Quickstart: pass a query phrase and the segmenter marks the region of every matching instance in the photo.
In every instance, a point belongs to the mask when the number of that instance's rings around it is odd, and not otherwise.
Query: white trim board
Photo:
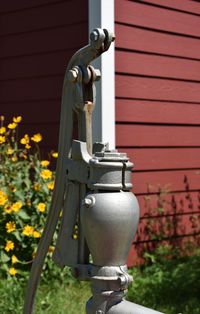
[[[93,113],[93,141],[104,142],[104,143],[108,142],[110,149],[115,149],[115,64],[114,59],[115,55],[114,48],[114,43],[112,43],[108,51],[106,52],[92,63],[93,66],[101,71],[101,80],[98,82],[96,82],[97,96],[96,105],[95,109]],[[95,28],[106,28],[114,33],[114,0],[88,0],[89,10],[89,34]]]

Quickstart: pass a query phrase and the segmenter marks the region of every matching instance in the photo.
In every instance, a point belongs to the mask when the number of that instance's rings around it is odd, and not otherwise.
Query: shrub
[[[49,169],[51,157],[47,160],[41,160],[40,155],[39,143],[42,141],[42,135],[39,133],[30,136],[26,134],[21,138],[19,138],[19,125],[22,119],[20,116],[13,118],[13,121],[5,125],[4,116],[0,116],[0,214],[0,227],[1,231],[0,238],[0,276],[13,276],[22,277],[26,275],[26,271],[30,269],[31,264],[34,257],[37,245],[42,232],[46,217],[47,212],[50,204],[52,191],[54,186],[54,172]],[[49,248],[49,255],[53,250],[53,246]],[[52,155],[57,157],[57,153]]]
[[[175,259],[170,259],[166,257],[172,252],[170,246],[167,248],[161,245],[150,255],[152,263],[148,266],[141,265],[141,266],[130,270],[131,275],[133,275],[134,279],[133,285],[129,288],[128,297],[129,300],[143,305],[152,308],[156,309],[168,314],[176,314],[180,313],[187,314],[200,314],[200,302],[199,298],[200,280],[200,252],[199,248],[194,251],[192,256],[179,256]]]

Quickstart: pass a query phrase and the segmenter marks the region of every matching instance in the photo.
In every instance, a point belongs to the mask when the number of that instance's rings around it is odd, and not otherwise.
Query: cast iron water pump
[[[49,247],[62,210],[62,220],[53,259],[62,268],[66,266],[71,267],[74,276],[79,279],[91,281],[92,296],[88,301],[86,307],[86,314],[158,314],[158,312],[124,300],[125,292],[133,279],[127,272],[126,259],[137,228],[139,217],[139,206],[136,198],[130,191],[132,187],[131,180],[131,171],[133,166],[125,153],[120,153],[116,150],[109,150],[108,144],[98,143],[92,143],[92,113],[95,103],[95,90],[94,81],[100,79],[100,72],[90,65],[91,61],[109,49],[111,43],[114,39],[114,35],[105,29],[95,29],[90,35],[90,44],[81,49],[72,56],[67,68],[63,88],[59,142],[59,154],[56,171],[56,181],[51,205],[45,226],[32,267],[27,292],[24,308],[24,314],[31,314],[33,311],[34,297],[45,257]],[[78,123],[78,140],[73,140],[73,119],[74,113],[77,117]],[[78,231],[78,240],[73,234]],[[70,314],[70,308],[65,312]]]

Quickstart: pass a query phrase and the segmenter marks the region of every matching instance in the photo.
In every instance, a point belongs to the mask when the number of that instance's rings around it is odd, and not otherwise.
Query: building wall
[[[23,123],[21,132],[41,132],[44,138],[43,147],[45,150],[56,149],[58,138],[59,121],[62,84],[66,67],[69,59],[76,50],[88,43],[88,0],[68,0],[10,0],[0,2],[0,20],[1,24],[0,35],[0,114],[4,114],[8,118],[14,115],[23,115]]]
[[[199,227],[195,228],[191,221],[191,216],[199,222],[199,199],[200,177],[197,173],[200,167],[200,29],[200,2],[185,0],[149,0],[141,1],[115,0],[115,9],[116,55],[116,138],[117,148],[128,153],[135,166],[133,177],[134,191],[137,195],[141,206],[141,220],[136,241],[147,244],[152,238],[148,227],[151,223],[150,215],[154,215],[154,220],[158,233],[162,233],[162,225],[166,226],[169,221],[176,221],[173,231],[168,232],[168,236],[176,238],[180,236],[199,233]],[[161,208],[166,207],[165,213],[150,210],[151,206]],[[156,193],[162,190],[161,198],[159,202]],[[168,189],[172,194],[166,193]]]
[[[116,143],[119,150],[126,151],[135,164],[133,177],[134,191],[139,199],[141,210],[141,220],[136,240],[140,244],[149,244],[152,239],[148,227],[152,217],[157,229],[161,233],[163,224],[167,225],[170,219],[174,227],[169,236],[176,237],[200,232],[191,223],[191,215],[195,219],[199,219],[199,187],[200,177],[197,173],[200,167],[200,90],[199,86],[200,76],[200,2],[190,0],[151,0],[141,1],[115,0],[116,64]],[[11,0],[0,2],[0,20],[1,24],[0,35],[0,113],[11,119],[14,115],[23,115],[23,123],[21,132],[41,132],[44,138],[43,145],[44,150],[57,149],[62,83],[66,66],[71,55],[88,42],[88,0]],[[161,190],[162,194],[158,201],[157,193]],[[161,212],[163,205],[166,209],[164,216]],[[154,206],[160,208],[160,212],[153,210]],[[171,194],[165,192],[171,190]]]

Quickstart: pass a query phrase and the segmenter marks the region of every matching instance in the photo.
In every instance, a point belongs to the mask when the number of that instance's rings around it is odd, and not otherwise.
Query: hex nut
[[[90,35],[90,40],[93,41],[97,41],[99,37],[99,36],[98,32],[94,30]]]

